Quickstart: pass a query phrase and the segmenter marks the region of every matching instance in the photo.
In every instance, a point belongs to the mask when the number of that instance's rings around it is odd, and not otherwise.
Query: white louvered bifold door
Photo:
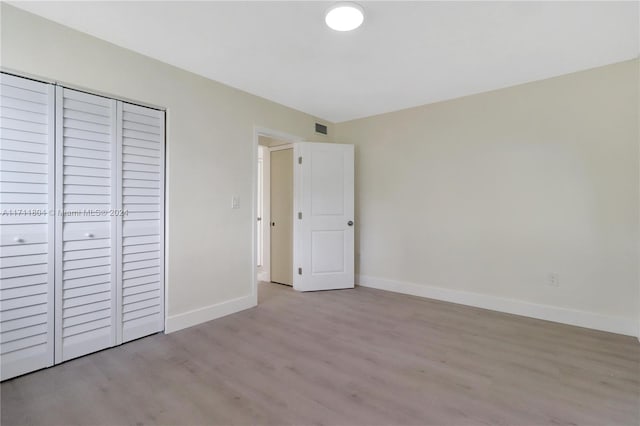
[[[53,364],[54,336],[54,217],[50,214],[54,207],[54,86],[4,74],[0,74],[0,220],[0,367],[2,380]]]
[[[119,233],[121,252],[119,259],[119,284],[121,299],[121,341],[125,342],[164,330],[164,112],[131,104],[120,102],[118,106],[118,132],[121,136],[119,181],[120,205],[125,214],[119,217]]]
[[[117,169],[116,118],[117,101],[110,99],[64,88],[58,86],[56,95],[57,183],[57,207],[66,214],[57,218],[56,309],[56,362],[60,362],[115,345],[117,325],[116,269],[116,217],[113,212],[117,205],[116,178]]]

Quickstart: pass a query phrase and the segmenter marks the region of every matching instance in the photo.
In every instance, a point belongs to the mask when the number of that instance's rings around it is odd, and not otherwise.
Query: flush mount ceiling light
[[[356,3],[348,2],[340,2],[335,4],[326,11],[325,21],[327,26],[336,31],[350,31],[356,29],[363,23],[364,17],[363,8]]]

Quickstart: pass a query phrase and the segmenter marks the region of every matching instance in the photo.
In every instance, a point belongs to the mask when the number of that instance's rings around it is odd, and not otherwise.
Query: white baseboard
[[[626,335],[640,337],[638,331],[638,324],[636,320],[619,317],[609,316],[583,311],[504,298],[495,296],[437,287],[409,282],[398,281],[375,277],[358,275],[358,285],[362,286],[455,303],[544,320]]]
[[[165,324],[165,333],[170,333],[199,324],[241,311],[258,305],[254,294],[238,298],[175,315],[167,317]]]

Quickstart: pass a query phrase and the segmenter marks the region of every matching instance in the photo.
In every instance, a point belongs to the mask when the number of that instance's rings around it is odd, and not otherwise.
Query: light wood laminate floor
[[[640,344],[637,339],[367,288],[300,294],[288,287],[265,283],[260,285],[258,307],[169,335],[158,334],[2,383],[1,425],[37,424],[48,425],[204,425],[261,424],[277,425],[543,425],[552,424],[635,425],[640,424]]]

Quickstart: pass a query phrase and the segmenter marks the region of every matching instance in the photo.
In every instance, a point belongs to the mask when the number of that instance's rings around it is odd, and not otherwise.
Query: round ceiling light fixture
[[[362,7],[356,3],[348,2],[339,2],[330,7],[326,12],[325,19],[327,26],[334,30],[343,32],[353,30],[361,26],[364,20],[364,12]]]

